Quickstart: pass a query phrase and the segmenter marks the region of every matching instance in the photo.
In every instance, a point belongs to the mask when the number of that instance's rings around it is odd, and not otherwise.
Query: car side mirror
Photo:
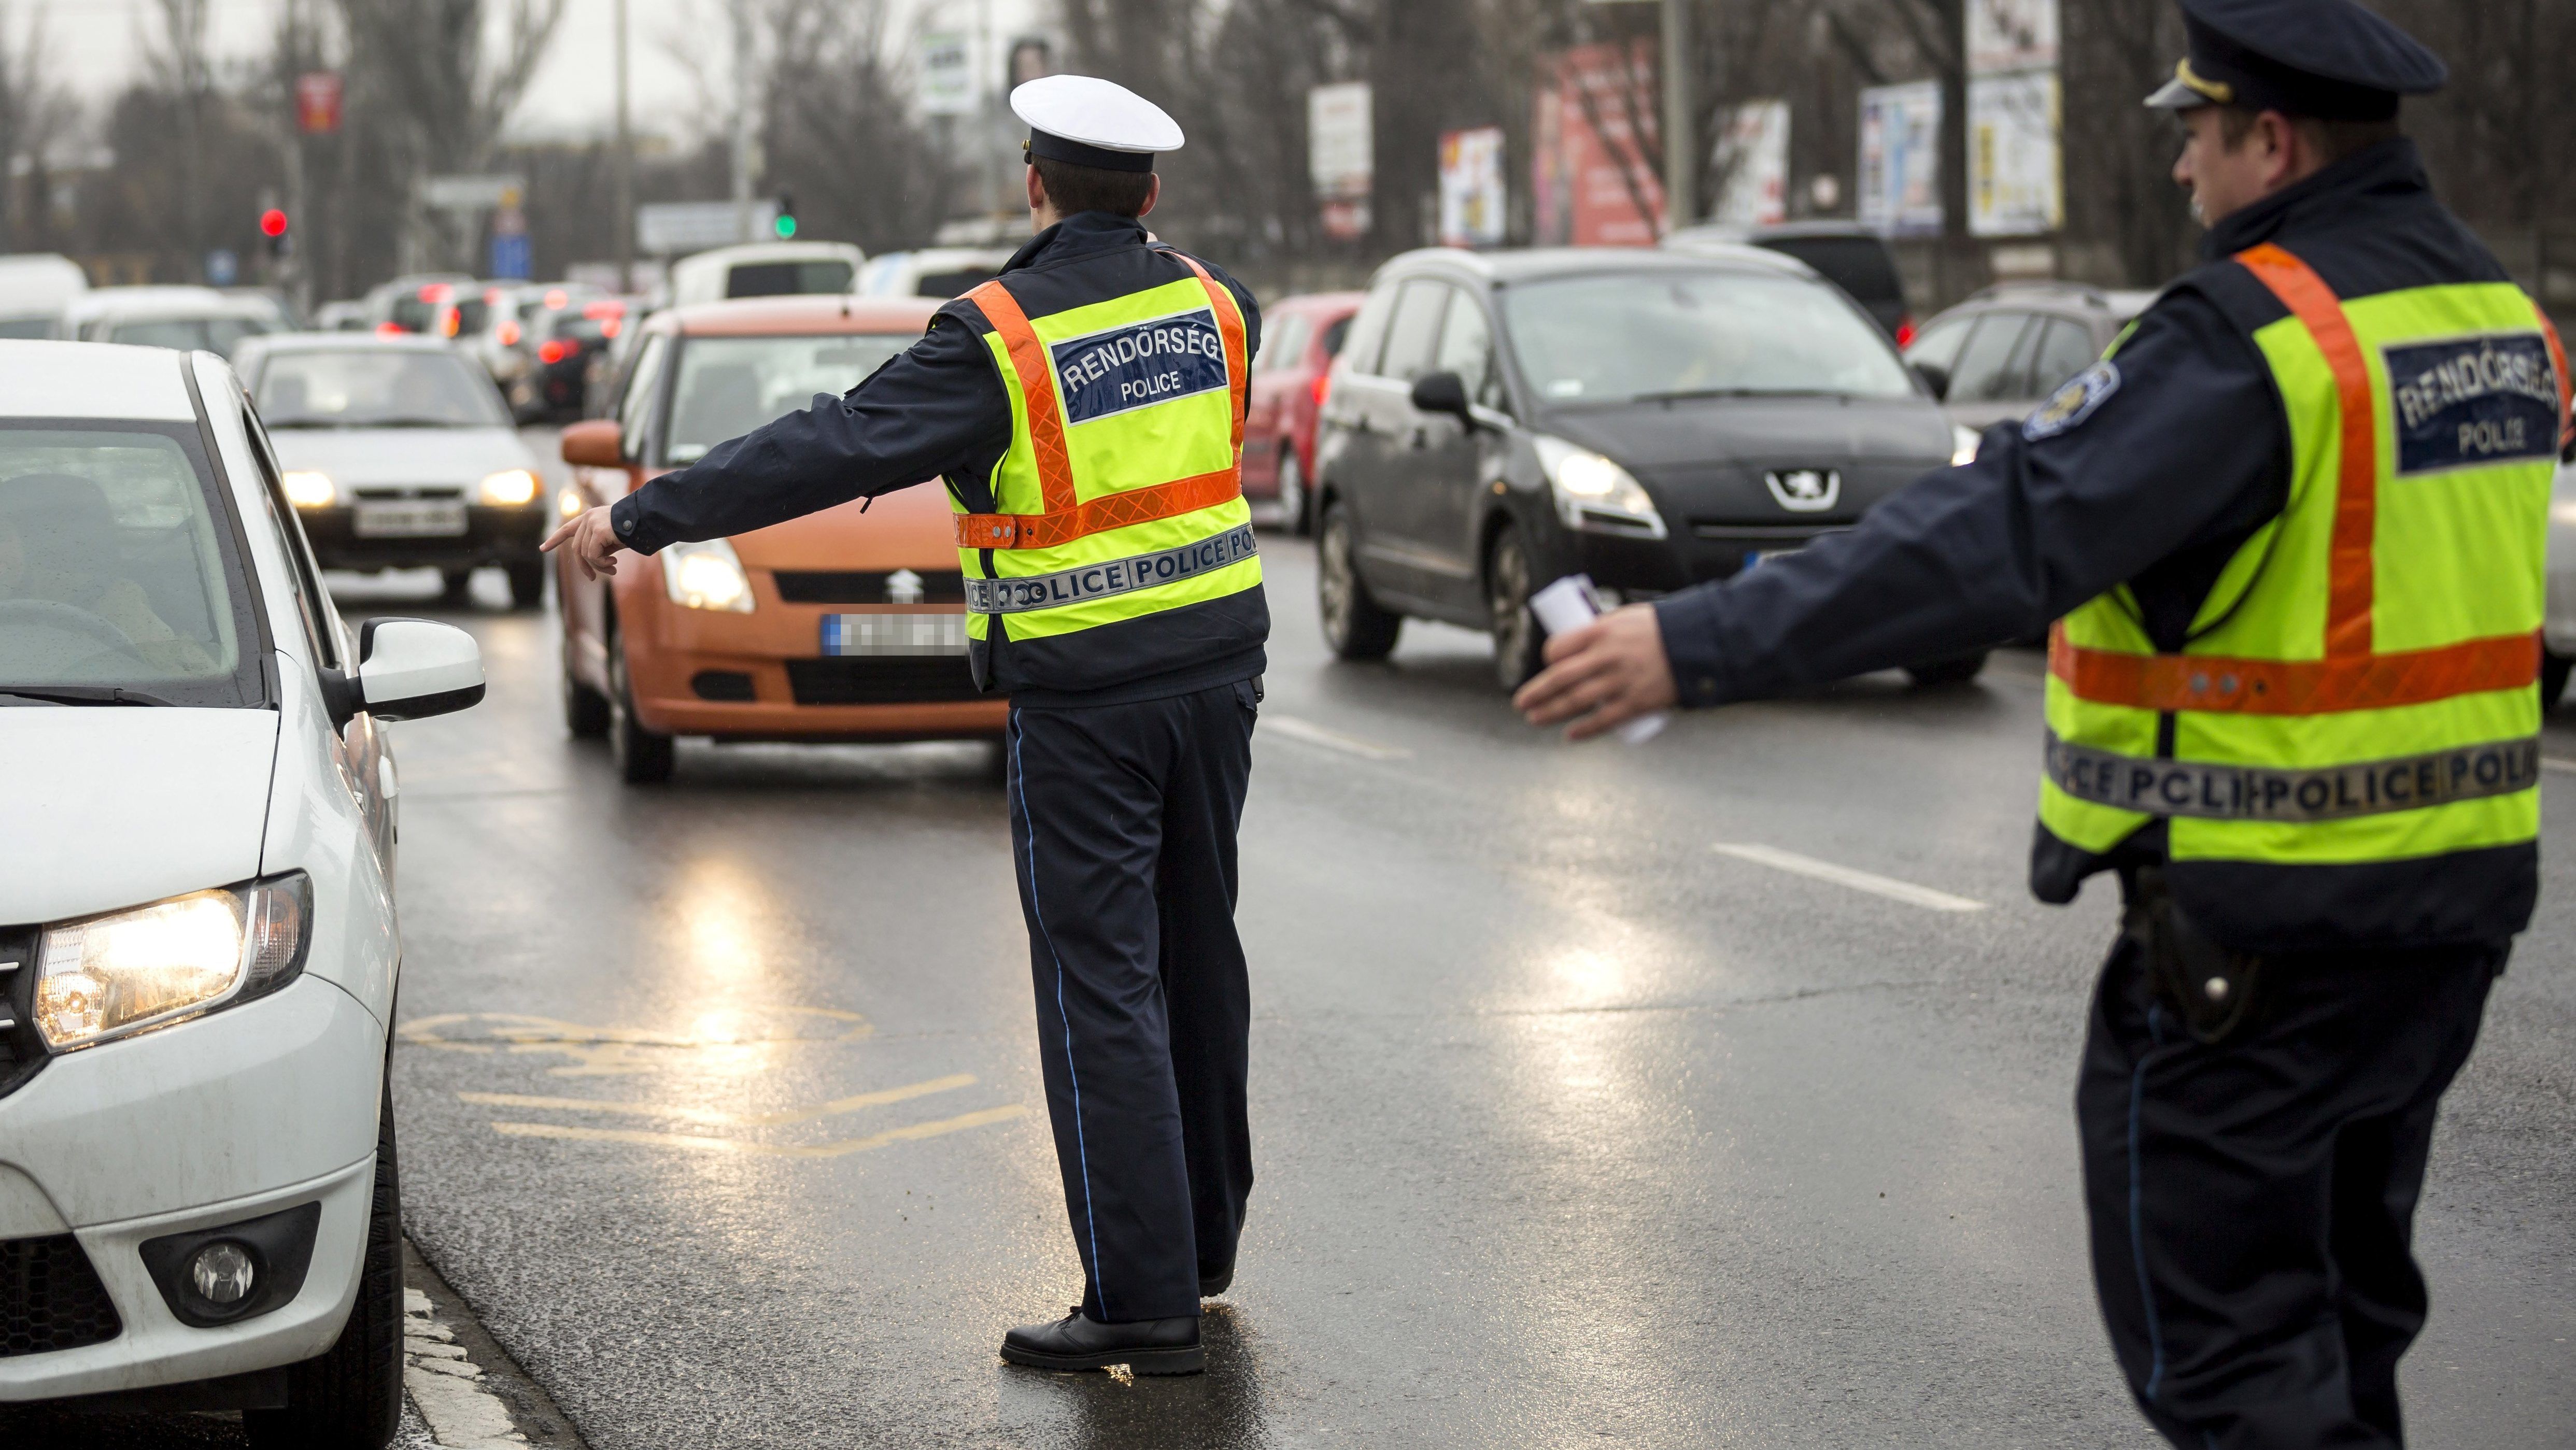
[[[591,419],[573,423],[565,428],[561,436],[561,458],[569,465],[608,468],[622,467],[630,461],[624,456],[620,425],[614,419]]]
[[[360,630],[354,673],[324,672],[324,691],[336,722],[344,724],[357,713],[369,713],[382,722],[413,720],[463,710],[480,702],[485,693],[485,678],[477,641],[467,632],[454,626],[420,619],[378,618],[365,621]]]
[[[1908,364],[1914,374],[1924,385],[1935,400],[1946,400],[1951,382],[1950,372],[1939,365],[1925,362]]]
[[[1410,403],[1417,411],[1452,415],[1472,427],[1474,422],[1463,381],[1457,373],[1449,371],[1433,371],[1420,376],[1411,384]]]

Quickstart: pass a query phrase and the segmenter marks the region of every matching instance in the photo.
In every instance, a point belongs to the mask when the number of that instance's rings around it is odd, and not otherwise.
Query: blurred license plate
[[[826,614],[821,621],[821,653],[826,656],[934,656],[967,653],[966,616],[961,612],[906,614]]]
[[[355,507],[354,534],[367,538],[443,536],[463,535],[467,529],[466,509],[461,501],[436,501],[362,502]]]

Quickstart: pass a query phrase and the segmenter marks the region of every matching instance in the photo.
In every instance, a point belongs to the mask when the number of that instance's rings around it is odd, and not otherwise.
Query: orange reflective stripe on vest
[[[1233,463],[1228,469],[1107,495],[1086,502],[1078,499],[1065,439],[1062,414],[1046,347],[1001,279],[992,279],[966,294],[1001,337],[1027,411],[1032,450],[1046,512],[1038,515],[962,514],[955,517],[957,546],[972,549],[1027,549],[1059,546],[1093,533],[1183,515],[1222,504],[1238,496],[1248,383],[1246,327],[1230,293],[1194,258],[1171,251],[1190,268],[1207,291],[1225,350],[1232,418]]]
[[[2287,715],[2332,713],[2430,702],[2463,694],[2530,686],[2537,681],[2542,649],[2537,635],[2494,636],[2432,649],[2383,654],[2373,652],[2374,551],[2377,515],[2378,425],[2372,382],[2363,351],[2337,296],[2306,262],[2267,242],[2235,257],[2298,318],[2321,351],[2337,388],[2340,424],[2336,500],[2332,533],[2323,661],[2248,660],[2194,655],[2148,655],[2085,648],[2067,642],[2062,624],[2051,629],[2050,670],[2081,700],[2150,710]],[[2563,418],[2568,384],[2558,338],[2541,318],[2560,380]]]

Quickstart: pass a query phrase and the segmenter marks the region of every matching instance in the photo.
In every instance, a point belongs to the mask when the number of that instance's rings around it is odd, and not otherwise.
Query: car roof
[[[245,340],[242,346],[263,351],[399,351],[454,353],[455,347],[451,341],[422,334],[399,332],[302,331],[265,334]]]
[[[198,416],[182,373],[189,355],[172,349],[125,345],[29,340],[0,343],[0,417],[33,418],[147,419],[157,421],[193,421]]]
[[[847,335],[923,331],[946,299],[865,296],[856,294],[793,294],[690,304],[666,309],[648,318],[647,327],[689,336],[755,336],[785,334]]]
[[[2125,320],[2144,311],[2160,293],[2152,290],[2099,288],[2085,283],[2054,279],[2034,279],[1996,283],[1966,298],[1958,306],[1988,309],[2004,305],[2051,305],[2079,311],[2105,313]]]
[[[1400,254],[1383,265],[1380,276],[1445,271],[1503,285],[1560,277],[1645,272],[1705,272],[1712,268],[1816,279],[1817,273],[1794,258],[1754,246],[1710,244],[1683,251],[1627,247],[1550,247],[1472,252],[1454,248],[1425,248]]]
[[[212,288],[192,285],[143,285],[91,289],[70,299],[64,308],[68,316],[85,319],[148,312],[182,315],[223,315],[245,310],[242,300]]]

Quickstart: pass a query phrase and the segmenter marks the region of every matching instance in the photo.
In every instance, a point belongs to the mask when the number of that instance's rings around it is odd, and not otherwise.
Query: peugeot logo
[[[887,576],[885,583],[887,602],[898,605],[915,605],[924,601],[924,582],[921,576],[908,569],[900,569]]]
[[[1777,502],[1785,509],[1795,512],[1817,512],[1832,509],[1839,500],[1840,476],[1836,469],[1772,470],[1765,475],[1767,486]]]

